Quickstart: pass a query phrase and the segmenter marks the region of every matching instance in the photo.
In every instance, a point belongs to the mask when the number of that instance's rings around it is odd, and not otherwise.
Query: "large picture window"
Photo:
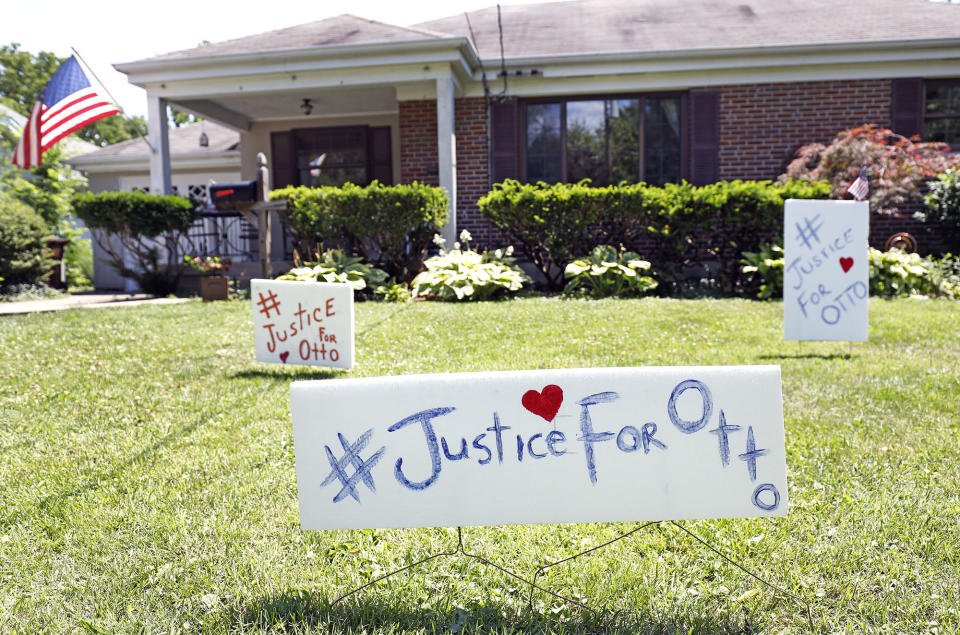
[[[678,182],[682,177],[681,97],[672,95],[604,99],[569,99],[546,102],[529,102],[524,105],[524,123],[525,177],[528,182],[576,182],[589,177],[594,186],[643,181],[659,185],[668,182]]]
[[[960,150],[960,80],[927,80],[925,84],[925,103],[923,129],[922,136],[925,141],[944,142],[948,144],[955,150]]]

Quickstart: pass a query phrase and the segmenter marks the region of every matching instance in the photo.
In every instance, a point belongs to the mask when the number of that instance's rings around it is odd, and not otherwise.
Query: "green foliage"
[[[405,283],[396,281],[391,279],[375,288],[375,295],[380,299],[386,302],[408,302],[413,298],[409,286]]]
[[[186,240],[186,233],[198,214],[191,200],[182,197],[149,195],[141,192],[104,192],[96,194],[87,192],[74,196],[72,202],[75,213],[93,230],[95,239],[121,275],[135,280],[144,292],[156,295],[167,295],[175,291],[182,273],[181,246]],[[135,266],[130,266],[124,256],[124,251],[136,260]]]
[[[564,274],[568,281],[565,289],[565,293],[581,293],[595,298],[640,296],[657,287],[658,283],[651,277],[639,273],[650,269],[650,262],[641,259],[637,253],[616,250],[611,246],[596,246],[587,257],[574,260],[566,266]]]
[[[481,212],[497,227],[515,238],[524,254],[538,267],[552,289],[559,289],[564,267],[579,249],[581,253],[599,244],[629,245],[639,237],[651,237],[656,244],[655,263],[661,281],[676,283],[689,275],[714,277],[723,292],[730,294],[738,291],[741,275],[739,259],[742,251],[755,249],[781,232],[783,201],[787,198],[824,198],[830,193],[827,184],[806,182],[732,181],[697,187],[684,183],[657,187],[641,184],[594,188],[586,184],[524,184],[506,180],[478,202]]]
[[[937,228],[947,233],[947,237],[951,242],[950,249],[960,249],[960,170],[952,168],[937,175],[935,180],[928,183],[928,193],[924,199],[926,206],[920,211],[915,214],[923,222],[936,224]]]
[[[78,176],[63,163],[64,157],[60,148],[55,146],[44,153],[44,165],[27,170],[5,165],[0,170],[0,190],[4,190],[37,211],[49,225],[56,227],[61,221],[68,218],[71,213],[70,199],[76,192],[86,188],[86,179]]]
[[[384,283],[388,276],[383,270],[364,264],[362,258],[349,256],[341,250],[332,249],[326,251],[317,262],[307,262],[278,277],[279,280],[292,280],[310,282],[321,282],[342,283],[350,285],[355,291],[369,293]]]
[[[659,207],[658,191],[642,184],[600,187],[591,187],[588,182],[548,184],[544,183],[528,184],[508,180],[494,186],[493,190],[478,201],[479,210],[492,224],[515,239],[521,251],[539,270],[551,290],[560,290],[563,285],[563,267],[578,254],[598,244],[630,244]]]
[[[36,56],[26,51],[21,50],[18,42],[0,46],[0,93],[6,105],[27,117],[52,75],[66,58],[61,58],[49,51],[41,51]]]
[[[84,236],[86,230],[78,224],[77,219],[68,218],[61,221],[57,226],[57,235],[70,241],[64,246],[64,256],[66,283],[68,288],[84,287],[91,284],[93,277],[93,257],[90,238]]]
[[[13,44],[0,46],[0,101],[27,117],[52,75],[67,58],[62,58],[49,51],[42,51],[36,55],[20,50],[18,42]],[[121,115],[104,118],[86,126],[75,133],[80,138],[102,147],[111,144],[137,137],[146,132],[146,120],[141,116],[127,118]],[[43,161],[47,162],[46,152]]]
[[[940,262],[896,249],[884,252],[871,248],[869,254],[870,286],[871,294],[882,297],[894,297],[920,295],[960,299],[960,288],[957,284],[957,270],[956,259],[949,256]]]
[[[52,263],[47,255],[46,240],[49,236],[49,229],[43,218],[27,205],[0,191],[0,275],[4,285],[33,284],[40,282],[49,272]]]
[[[460,250],[459,243],[455,243],[454,249],[448,252],[441,249],[439,254],[424,261],[427,270],[418,274],[411,283],[413,296],[446,301],[479,301],[495,299],[520,291],[525,283],[531,283],[530,279],[515,263],[511,247],[490,252],[479,253],[468,248]]]
[[[919,206],[923,201],[924,182],[957,163],[957,156],[949,154],[950,148],[944,143],[916,142],[872,123],[838,133],[829,145],[813,143],[801,147],[797,152],[797,158],[790,163],[781,179],[800,179],[829,182],[832,198],[842,198],[850,184],[859,176],[862,165],[866,165],[870,188],[869,195],[871,209],[884,213],[897,212],[900,208]]]
[[[745,275],[745,288],[751,292],[755,289],[756,297],[763,300],[782,298],[783,288],[784,254],[782,246],[766,243],[760,246],[759,252],[743,252],[741,261],[742,265],[742,271]]]
[[[288,204],[285,220],[295,238],[299,253],[308,253],[335,247],[354,254],[372,254],[372,263],[399,279],[408,281],[420,268],[433,233],[447,221],[447,195],[442,188],[415,183],[408,185],[385,186],[375,181],[364,188],[350,183],[340,187],[328,186],[318,188],[290,187],[273,191],[270,200],[286,200]]]

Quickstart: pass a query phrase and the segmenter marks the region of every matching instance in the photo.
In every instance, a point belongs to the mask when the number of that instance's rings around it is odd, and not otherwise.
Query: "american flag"
[[[100,119],[120,112],[119,108],[99,90],[92,86],[75,57],[70,56],[59,68],[51,78],[32,111],[14,155],[13,164],[25,169],[41,165],[43,154],[60,139],[81,128]]]
[[[846,192],[851,194],[857,201],[861,201],[865,199],[869,192],[869,188],[866,165],[863,165],[859,175],[856,180],[851,183]]]

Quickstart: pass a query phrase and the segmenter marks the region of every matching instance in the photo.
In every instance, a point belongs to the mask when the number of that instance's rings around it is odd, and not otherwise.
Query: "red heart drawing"
[[[841,267],[845,273],[849,271],[852,267],[854,263],[854,259],[851,257],[840,257],[839,262]]]
[[[563,391],[558,385],[547,385],[539,392],[532,390],[528,390],[523,396],[521,402],[526,409],[550,422],[554,419],[563,401]]]
[[[279,354],[279,356],[284,364],[289,356],[289,351],[285,351]]]

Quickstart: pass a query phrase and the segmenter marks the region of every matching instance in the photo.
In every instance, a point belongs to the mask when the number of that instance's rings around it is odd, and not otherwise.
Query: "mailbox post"
[[[257,228],[262,278],[272,278],[271,236],[272,232],[271,212],[280,211],[287,208],[285,201],[268,201],[270,189],[267,161],[264,153],[257,153],[257,172],[255,180],[245,182],[216,184],[210,186],[210,197],[216,208],[221,211],[238,211]]]

